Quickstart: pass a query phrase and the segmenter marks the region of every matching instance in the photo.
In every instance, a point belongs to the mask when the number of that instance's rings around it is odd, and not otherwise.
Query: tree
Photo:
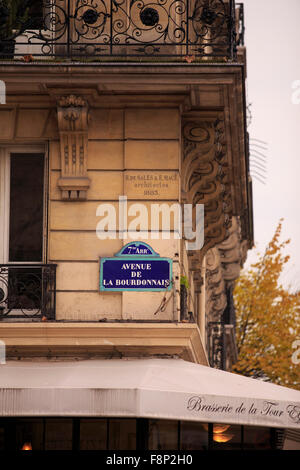
[[[281,218],[274,235],[263,255],[259,255],[257,262],[251,265],[250,269],[242,273],[235,286],[234,297],[236,312],[236,336],[238,352],[238,362],[233,366],[233,371],[243,375],[261,379],[292,388],[300,389],[300,365],[292,362],[293,348],[293,343],[300,338],[300,292],[292,292],[290,288],[286,289],[280,283],[280,276],[290,257],[283,254],[284,249],[290,240],[279,242],[283,222]]]

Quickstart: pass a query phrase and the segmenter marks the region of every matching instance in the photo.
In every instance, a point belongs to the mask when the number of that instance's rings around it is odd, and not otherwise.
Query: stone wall
[[[96,227],[101,218],[95,215],[100,203],[111,203],[116,209],[117,221],[118,213],[119,195],[128,196],[128,211],[136,202],[145,204],[150,218],[150,202],[172,204],[179,201],[180,137],[179,115],[177,109],[145,109],[135,108],[133,109],[91,109],[88,136],[87,176],[91,180],[85,201],[64,201],[57,183],[61,175],[61,159],[59,141],[50,141],[50,192],[49,215],[49,261],[58,264],[57,277],[57,306],[56,319],[61,320],[119,320],[124,319],[177,320],[178,316],[177,306],[178,300],[173,291],[167,295],[172,297],[165,308],[154,315],[166,293],[124,292],[99,293],[99,258],[113,255],[132,238],[120,239],[121,234],[117,233],[117,239],[99,240],[96,235]],[[179,240],[154,240],[142,238],[147,242],[162,256],[171,257],[174,262],[174,273],[179,279],[178,266],[180,251]],[[150,229],[150,220],[143,220],[140,230]],[[128,223],[135,218],[128,217]]]

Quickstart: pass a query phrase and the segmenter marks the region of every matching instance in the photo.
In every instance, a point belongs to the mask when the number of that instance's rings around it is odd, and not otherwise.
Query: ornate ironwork
[[[225,327],[224,322],[221,321],[217,322],[208,322],[207,328],[208,348],[208,355],[210,366],[219,369],[226,370],[226,347],[225,343],[226,339],[225,334]]]
[[[189,295],[188,293],[188,289],[185,284],[181,284],[180,287],[180,321],[194,323],[195,321],[194,315],[193,312],[188,310],[188,299]]]
[[[180,287],[180,319],[181,321],[185,320],[185,322],[188,318],[188,294],[187,289],[185,285],[181,284]]]
[[[244,12],[244,4],[242,3],[237,3],[236,6],[236,17],[238,25],[237,26],[237,46],[244,46],[245,41],[245,31]]]
[[[0,320],[15,318],[22,319],[26,318],[33,319],[39,319],[44,318],[48,320],[55,320],[56,286],[56,265],[38,264],[12,264],[6,265],[0,264]]]
[[[89,57],[95,58],[113,56],[135,57],[139,56],[182,57],[189,56],[213,58],[218,57],[232,60],[236,58],[235,35],[235,0],[30,0],[24,0],[24,4],[43,1],[43,17],[38,25],[37,18],[30,18],[20,27],[16,38],[0,38],[0,47],[1,57],[7,55],[5,46],[9,40],[15,39],[14,59],[29,53],[34,57],[65,58],[77,59]]]

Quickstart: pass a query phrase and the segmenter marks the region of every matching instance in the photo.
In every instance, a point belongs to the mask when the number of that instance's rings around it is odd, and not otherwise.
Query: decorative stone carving
[[[241,225],[238,217],[232,217],[232,223],[229,229],[229,235],[224,241],[208,251],[206,255],[206,306],[209,313],[209,321],[220,321],[223,312],[226,306],[227,300],[226,295],[226,291],[234,282],[239,276],[242,268],[246,260],[248,245],[247,240],[242,240],[241,231]]]
[[[220,321],[227,302],[226,290],[238,277],[246,257],[248,245],[247,240],[243,241],[239,217],[233,217],[231,187],[231,176],[228,165],[226,148],[224,124],[222,114],[208,117],[195,112],[187,114],[183,124],[182,196],[184,203],[197,204],[204,204],[204,245],[201,250],[189,252],[189,267],[193,272],[195,291],[199,292],[203,287],[201,272],[202,261],[206,254],[206,310],[208,314],[207,321],[215,322]]]
[[[183,137],[182,192],[183,202],[193,204],[194,208],[198,204],[204,204],[204,245],[201,250],[188,253],[191,257],[191,270],[200,272],[203,258],[208,251],[226,238],[232,214],[231,189],[228,173],[224,124],[222,114],[208,118],[190,114],[183,122]],[[197,292],[201,287],[201,279],[195,274],[196,288]]]
[[[242,268],[246,260],[248,247],[248,241],[242,239],[241,230],[241,225],[239,219],[236,217],[232,217],[232,224],[229,230],[229,234],[228,238],[218,245],[218,249],[220,254],[221,263],[224,275],[224,279],[226,282],[227,286],[232,285],[239,276]]]
[[[58,185],[61,190],[63,200],[82,200],[86,199],[87,191],[90,185],[90,181],[87,175],[88,137],[88,106],[83,97],[72,95],[61,97],[58,101],[58,105],[57,109],[58,117],[58,123],[60,138],[61,166],[61,176],[58,181]]]
[[[206,287],[205,285],[206,293],[206,310],[209,314],[207,320],[210,321],[220,321],[222,315],[227,303],[226,291],[221,264],[220,254],[218,248],[214,247],[207,252],[206,257]]]

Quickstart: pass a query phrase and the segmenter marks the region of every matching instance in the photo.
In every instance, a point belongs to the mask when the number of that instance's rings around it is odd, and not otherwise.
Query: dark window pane
[[[80,424],[80,450],[105,450],[107,447],[107,419],[81,419]]]
[[[28,23],[29,21],[29,25],[28,29],[43,29],[43,0],[31,0],[29,3],[29,18]]]
[[[44,168],[44,159],[43,155],[37,154],[11,154],[10,203],[10,222],[9,245],[9,260],[19,262],[42,261],[43,219],[43,190]]]
[[[46,419],[45,440],[45,450],[72,450],[72,425],[73,427],[72,419]]]
[[[136,419],[109,419],[109,450],[136,450]]]
[[[16,450],[43,450],[43,419],[21,419],[16,422]]]
[[[201,423],[195,422],[181,422],[180,436],[181,446],[181,450],[208,450],[208,424]]]
[[[178,450],[178,421],[164,420],[149,420],[149,450]]]
[[[5,434],[4,426],[0,426],[0,451],[3,451],[4,450]]]
[[[271,448],[271,439],[270,428],[265,427],[244,426],[244,443],[243,448],[247,450],[262,450]]]
[[[241,426],[237,425],[218,424],[214,423],[213,426],[213,441],[212,446],[213,450],[240,450],[242,445],[241,440],[241,430],[242,430]]]

